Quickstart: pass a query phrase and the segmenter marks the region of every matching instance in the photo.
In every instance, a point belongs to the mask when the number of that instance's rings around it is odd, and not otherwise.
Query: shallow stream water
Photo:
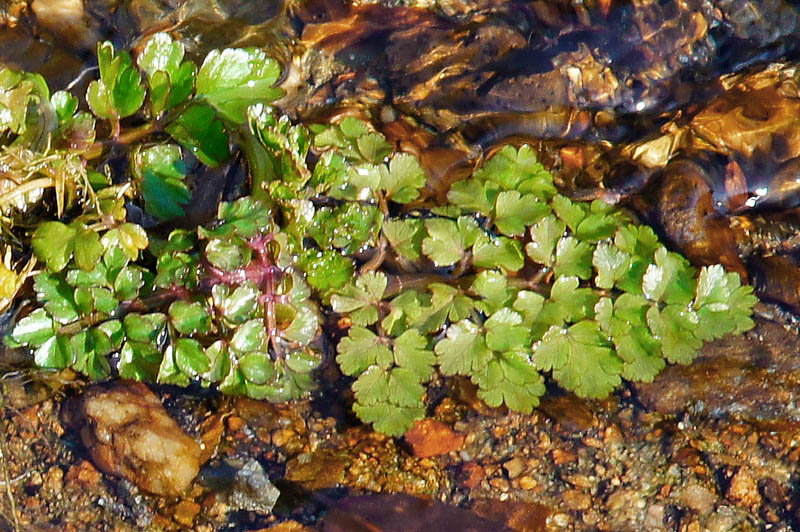
[[[295,119],[314,124],[346,113],[371,120],[397,147],[416,154],[431,177],[430,194],[440,200],[468,166],[506,143],[531,143],[555,174],[559,187],[577,199],[599,198],[624,205],[697,265],[720,262],[755,285],[759,297],[757,328],[744,336],[709,343],[693,366],[669,368],[652,383],[627,387],[606,401],[584,401],[555,391],[531,417],[485,407],[467,382],[448,383],[433,417],[447,429],[427,436],[444,447],[458,441],[457,449],[428,457],[408,441],[385,438],[355,424],[338,403],[339,389],[315,401],[279,406],[164,388],[156,390],[182,428],[217,451],[188,496],[169,499],[142,494],[129,482],[102,477],[91,465],[75,429],[64,419],[69,397],[82,388],[73,375],[45,376],[8,372],[4,389],[5,449],[12,487],[0,511],[10,529],[25,530],[420,530],[447,521],[480,530],[792,530],[800,528],[800,408],[800,365],[796,315],[800,306],[800,7],[786,0],[573,0],[504,2],[499,0],[361,3],[315,0],[302,2],[37,0],[0,6],[0,63],[42,73],[54,89],[85,84],[98,39],[135,50],[148,35],[165,30],[182,41],[193,58],[220,47],[257,45],[283,64],[285,97],[276,105]],[[283,494],[273,513],[236,474],[252,466],[254,482],[269,476]],[[466,514],[408,499],[341,499],[345,496],[377,492],[424,495],[471,510]]]

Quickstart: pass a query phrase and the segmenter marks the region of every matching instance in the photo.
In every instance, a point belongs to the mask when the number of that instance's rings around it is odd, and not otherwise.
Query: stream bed
[[[93,384],[71,371],[49,372],[33,369],[29,354],[5,347],[1,355],[3,428],[0,467],[0,529],[19,531],[404,531],[431,529],[545,531],[786,531],[800,529],[800,341],[797,315],[800,299],[800,7],[785,0],[545,1],[447,0],[348,4],[334,0],[295,2],[33,0],[0,5],[0,64],[42,73],[54,89],[81,85],[94,63],[95,42],[106,39],[135,52],[148,35],[168,31],[195,58],[216,47],[259,46],[282,64],[285,96],[274,104],[294,120],[315,124],[344,115],[368,119],[394,145],[417,156],[430,178],[428,194],[442,198],[470,165],[506,144],[531,144],[562,190],[575,199],[601,199],[623,206],[697,266],[720,263],[756,287],[755,328],[742,335],[708,342],[692,365],[670,365],[650,383],[626,384],[604,400],[579,399],[551,382],[540,406],[527,415],[487,406],[467,378],[436,378],[428,385],[429,412],[404,437],[391,439],[359,423],[349,408],[354,397],[330,363],[319,370],[320,390],[309,399],[280,404],[228,397],[206,388],[144,385],[123,380]],[[188,218],[197,226],[215,210],[223,189],[239,189],[246,180],[240,165],[233,163],[197,182]]]

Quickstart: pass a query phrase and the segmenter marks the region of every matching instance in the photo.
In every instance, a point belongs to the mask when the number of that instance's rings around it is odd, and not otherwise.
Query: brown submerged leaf
[[[468,532],[515,532],[503,523],[482,517],[475,513],[455,506],[444,504],[434,500],[399,494],[393,495],[373,494],[345,498],[337,502],[323,521],[322,532],[429,532],[433,530]]]

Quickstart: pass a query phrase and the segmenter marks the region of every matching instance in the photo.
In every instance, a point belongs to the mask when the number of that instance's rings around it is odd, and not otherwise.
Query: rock
[[[188,528],[192,527],[195,519],[201,510],[201,506],[193,501],[184,500],[179,503],[176,506],[173,513],[173,519],[178,523]]]
[[[761,498],[756,481],[746,467],[742,467],[736,473],[731,480],[727,494],[730,499],[748,508],[760,505]]]
[[[716,416],[732,414],[751,419],[768,420],[800,420],[800,408],[796,407],[800,400],[800,360],[795,354],[800,351],[800,337],[777,323],[763,319],[756,319],[756,327],[743,337],[728,337],[706,343],[697,359],[690,366],[670,365],[661,372],[652,383],[634,383],[638,398],[646,408],[665,414],[679,414],[691,409]]]
[[[286,467],[286,479],[299,483],[308,489],[314,491],[319,489],[335,487],[344,481],[346,468],[352,464],[346,454],[325,449],[320,449],[310,454],[302,454],[290,460]]]
[[[140,382],[119,381],[109,386],[95,385],[86,390],[80,402],[73,422],[79,426],[81,438],[88,451],[95,466],[106,473],[123,477],[131,481],[141,489],[157,495],[178,496],[184,493],[199,471],[201,451],[200,446],[179,428],[176,422],[168,416],[157,396]]]
[[[575,511],[581,511],[589,508],[592,500],[590,495],[581,491],[572,489],[569,489],[564,491],[562,495],[564,502],[569,509]]]
[[[102,477],[99,471],[88,460],[82,460],[81,462],[71,467],[67,473],[66,480],[69,484],[76,483],[85,486],[93,486],[97,484],[101,481]]]
[[[255,459],[251,459],[236,472],[233,489],[226,497],[227,503],[232,509],[249,511],[264,514],[270,514],[279,496],[280,492],[270,481],[262,466]]]
[[[428,418],[415,422],[414,427],[405,433],[405,440],[410,446],[415,457],[426,458],[446,454],[452,451],[460,449],[463,445],[465,436],[455,432],[447,425],[437,420]]]
[[[585,402],[572,395],[566,395],[564,396],[547,396],[542,398],[539,407],[553,422],[558,424],[561,429],[566,432],[582,432],[587,430],[593,426],[595,419],[593,414]]]
[[[521,475],[524,471],[526,467],[526,461],[521,457],[518,456],[505,462],[503,466],[509,478],[512,479],[516,478]]]
[[[537,532],[546,530],[547,517],[552,513],[552,509],[542,504],[484,499],[478,499],[471,507],[472,511],[485,518],[502,523],[517,532]]]
[[[706,515],[711,513],[715,506],[717,500],[717,496],[707,488],[697,483],[691,483],[681,490],[677,495],[679,502],[700,515]]]

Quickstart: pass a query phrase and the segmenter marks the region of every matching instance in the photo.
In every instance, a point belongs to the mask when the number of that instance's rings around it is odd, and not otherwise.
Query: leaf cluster
[[[449,189],[447,205],[428,205],[422,198],[428,177],[414,155],[396,151],[373,126],[353,117],[307,128],[279,115],[268,103],[280,97],[278,64],[257,49],[211,51],[200,66],[185,58],[182,44],[161,33],[150,37],[135,59],[105,42],[98,47],[99,79],[91,82],[86,98],[93,115],[79,110],[78,99],[64,91],[51,95],[40,77],[0,69],[0,158],[27,175],[0,197],[0,212],[25,209],[41,200],[43,188],[56,189],[56,216],[42,221],[26,237],[43,269],[33,277],[38,306],[19,321],[5,342],[30,348],[42,368],[71,367],[97,380],[112,375],[184,386],[195,381],[228,393],[279,401],[300,397],[314,390],[313,372],[323,363],[326,338],[342,338],[333,348],[342,373],[353,380],[355,414],[384,433],[400,435],[426,413],[426,386],[435,375],[469,377],[486,403],[528,413],[537,405],[547,376],[582,397],[604,397],[626,380],[650,381],[668,363],[691,363],[704,342],[752,328],[753,290],[718,265],[695,270],[683,257],[668,250],[649,227],[636,224],[624,211],[601,202],[575,202],[560,193],[530,146],[504,146]],[[128,220],[127,204],[135,204],[158,221],[180,218],[192,196],[187,180],[187,151],[204,165],[217,166],[229,157],[234,140],[246,157],[253,193],[220,206],[215,222],[195,229],[175,229],[161,239]],[[92,165],[106,147],[95,140],[97,119],[108,123],[112,141],[128,143],[128,176],[121,180]],[[14,289],[3,296],[12,298],[22,280],[7,257],[0,273]]]

